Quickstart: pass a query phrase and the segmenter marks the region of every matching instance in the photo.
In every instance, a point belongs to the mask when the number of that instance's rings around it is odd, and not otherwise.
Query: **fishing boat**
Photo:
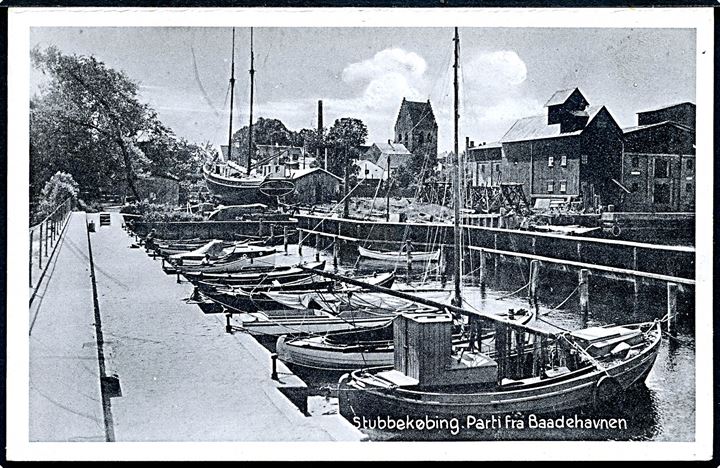
[[[324,334],[329,332],[367,327],[374,327],[386,324],[396,317],[397,313],[389,312],[381,312],[371,309],[357,309],[341,311],[335,313],[317,309],[285,309],[248,313],[232,314],[231,319],[236,325],[232,329],[243,331],[255,336],[276,337],[283,335],[291,335]],[[430,309],[416,308],[415,312],[427,311]]]
[[[299,337],[294,338],[285,336],[278,338],[276,349],[279,359],[293,366],[336,371],[349,371],[365,368],[392,366],[394,358],[393,323],[389,323],[376,327],[330,333],[321,336]],[[462,331],[463,326],[456,322],[453,326],[452,335],[452,343],[454,347],[468,344],[469,340],[468,333]],[[534,312],[523,310],[510,315],[506,313],[504,317],[523,325],[535,319]],[[491,329],[482,329],[481,339],[491,338],[495,331]]]
[[[183,276],[190,281],[197,285],[200,291],[213,289],[219,285],[239,285],[246,286],[251,288],[260,285],[283,284],[309,277],[313,274],[301,269],[299,265],[291,266],[256,265],[247,265],[237,272],[231,273],[216,273],[204,271],[189,271],[183,272]],[[306,264],[314,270],[322,270],[325,266],[325,261]]]
[[[479,317],[495,325],[493,349],[483,351],[482,341],[478,351],[452,349],[452,320],[451,314],[401,314],[393,322],[394,359],[392,367],[356,370],[340,378],[338,392],[340,414],[350,420],[360,417],[385,417],[396,418],[419,417],[480,417],[501,414],[549,414],[613,401],[624,391],[647,377],[657,357],[661,342],[661,321],[585,328],[580,330],[552,333],[529,324],[518,324],[482,311],[463,309],[460,295],[461,255],[454,255],[456,302],[446,308],[449,312]],[[453,165],[455,218],[454,223],[454,248],[457,253],[461,248],[459,223],[460,189],[460,170],[458,162],[458,80],[459,34],[455,27],[455,154]],[[429,306],[433,301],[422,301]]]
[[[340,413],[347,418],[378,415],[399,416],[411,415],[446,416],[486,415],[519,413],[545,414],[580,408],[611,400],[634,384],[645,379],[653,366],[661,343],[661,330],[659,321],[622,326],[590,328],[561,334],[544,343],[542,352],[548,349],[559,350],[555,358],[542,354],[537,356],[540,362],[549,363],[538,367],[536,373],[520,378],[502,377],[515,365],[522,367],[537,349],[500,358],[475,351],[452,356],[449,336],[440,342],[441,353],[436,354],[424,353],[416,370],[407,365],[409,357],[395,341],[395,367],[390,369],[358,370],[341,377],[339,391]],[[445,333],[450,332],[449,319],[446,318]],[[416,317],[417,323],[423,328],[423,319]],[[437,315],[429,318],[437,323]]]
[[[207,313],[227,311],[236,312],[252,312],[270,310],[323,308],[303,305],[303,298],[308,291],[318,292],[325,291],[359,290],[359,288],[348,288],[338,284],[333,280],[311,274],[310,276],[286,283],[274,283],[268,282],[242,286],[217,285],[213,288],[205,288],[201,294],[211,304],[200,307]],[[370,284],[376,284],[390,288],[395,279],[394,272],[358,278]],[[286,294],[286,301],[278,301],[269,293],[282,292]]]
[[[230,104],[228,150],[228,161],[208,161],[203,166],[203,174],[209,193],[217,200],[226,205],[275,204],[279,197],[292,193],[295,188],[293,181],[289,178],[281,178],[258,175],[253,169],[253,114],[254,74],[253,29],[250,29],[250,80],[248,156],[245,167],[239,165],[231,160],[233,152],[233,119],[235,72],[235,30],[233,27],[232,40],[232,52],[230,86]]]
[[[170,263],[163,262],[163,270],[169,274],[179,273],[184,275],[193,273],[212,274],[232,273],[241,272],[254,263],[255,259],[271,255],[275,253],[275,249],[271,247],[249,246],[235,246],[231,251],[223,256],[211,260],[206,257],[201,260],[196,259],[186,260],[182,258]]]
[[[409,258],[411,262],[435,262],[439,260],[440,256],[440,250],[432,252],[417,252],[411,251],[410,254],[400,251],[380,251],[368,249],[358,245],[358,250],[361,257],[369,258],[375,260],[387,261],[395,263],[402,262],[407,262],[408,258]]]
[[[343,291],[314,291],[298,294],[294,294],[283,292],[269,292],[263,293],[266,297],[288,308],[309,308],[333,311],[342,308],[369,308],[380,311],[399,312],[416,307],[414,302],[398,298],[382,293],[358,290],[356,287]],[[419,297],[427,298],[440,302],[449,302],[451,293],[443,289],[414,291],[412,292]]]

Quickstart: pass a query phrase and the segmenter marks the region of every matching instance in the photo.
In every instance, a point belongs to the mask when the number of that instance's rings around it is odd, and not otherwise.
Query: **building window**
[[[639,166],[639,158],[637,157],[633,157],[631,161],[631,164],[632,168],[638,168]]]
[[[561,167],[566,167],[567,165],[567,156],[565,155],[561,155],[561,164],[560,162]]]
[[[581,156],[581,160],[582,164],[587,164],[588,162],[588,155],[586,154],[582,154]]]
[[[693,161],[690,159],[689,158],[686,162],[686,169],[688,170],[692,170],[693,168]]]
[[[554,191],[554,182],[552,181],[548,181],[547,184],[547,192],[549,193],[553,193]]]
[[[656,183],[654,187],[654,202],[657,204],[670,204],[670,188],[669,184],[661,183]]]
[[[631,185],[631,191],[634,193],[638,191],[639,189],[639,184],[637,182],[633,182]]]
[[[567,190],[567,182],[565,181],[560,181],[559,192],[564,194]]]
[[[498,173],[500,170],[500,164],[496,164],[495,169]]]
[[[548,167],[553,167],[554,165],[554,158],[553,156],[549,156],[548,159]]]
[[[691,183],[687,183],[685,189],[685,190],[687,193],[691,193],[693,190],[693,184]]]
[[[668,161],[661,159],[655,159],[655,178],[668,178]]]
[[[370,171],[369,169],[365,169],[365,175],[367,175],[371,172]]]

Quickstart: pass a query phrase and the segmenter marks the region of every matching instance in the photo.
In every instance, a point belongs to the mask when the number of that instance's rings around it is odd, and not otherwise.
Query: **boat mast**
[[[234,75],[235,67],[234,53],[235,41],[235,28],[233,28],[232,33],[232,51],[230,87],[230,107],[229,124],[228,157],[228,161],[232,160],[232,150],[233,128],[232,130],[233,122],[233,112],[234,90],[235,79]]]
[[[247,174],[250,176],[253,141],[253,110],[254,88],[254,72],[255,74],[254,65],[253,38],[253,29],[251,26],[250,31],[250,71],[249,69],[250,77],[250,99],[249,122],[248,145]]]
[[[460,200],[461,196],[460,185],[460,166],[459,161],[458,126],[459,116],[458,112],[459,100],[458,70],[459,66],[459,35],[458,28],[455,26],[454,45],[454,150],[453,167],[454,179],[454,254],[454,292],[453,305],[460,308],[462,304],[461,293],[461,258],[462,254],[461,247],[460,212]]]

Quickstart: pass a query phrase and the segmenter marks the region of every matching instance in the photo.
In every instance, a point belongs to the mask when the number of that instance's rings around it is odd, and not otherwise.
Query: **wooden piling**
[[[640,278],[635,278],[632,280],[633,284],[633,311],[635,315],[639,312],[640,300]]]
[[[287,226],[283,226],[283,239],[284,251],[285,255],[288,255],[288,239]]]
[[[334,237],[333,246],[333,267],[335,272],[339,271],[338,270],[338,265],[339,245],[339,241],[338,236]]]
[[[579,273],[579,294],[580,310],[582,317],[582,326],[583,328],[587,327],[589,312],[589,270],[585,269],[581,269]]]
[[[678,284],[669,282],[667,284],[667,331],[670,336],[676,336],[676,326],[677,304]]]
[[[274,225],[272,224],[270,224],[270,241],[274,246]]]
[[[303,253],[302,249],[303,245],[303,240],[304,240],[302,231],[298,230],[298,253],[302,258]]]
[[[479,259],[480,264],[479,267],[479,280],[481,289],[484,289],[486,285],[486,254],[484,250],[485,249],[481,249]]]
[[[530,307],[535,307],[536,311],[538,309],[537,296],[537,291],[539,283],[539,270],[540,262],[537,260],[532,260],[530,263],[530,275],[528,291],[528,299]]]
[[[321,250],[320,241],[320,235],[316,233],[315,236],[315,251],[316,249],[315,256],[315,261],[318,262],[320,261],[320,248]]]

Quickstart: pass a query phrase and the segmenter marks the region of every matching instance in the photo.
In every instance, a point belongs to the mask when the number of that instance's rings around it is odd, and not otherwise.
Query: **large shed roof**
[[[536,116],[528,117],[517,120],[501,139],[502,143],[516,142],[520,141],[544,139],[578,135],[583,132],[580,130],[571,132],[561,133],[561,128],[560,124],[547,125],[547,115],[538,115]],[[584,112],[588,117],[588,124],[593,120],[598,113],[605,106],[589,106]]]

